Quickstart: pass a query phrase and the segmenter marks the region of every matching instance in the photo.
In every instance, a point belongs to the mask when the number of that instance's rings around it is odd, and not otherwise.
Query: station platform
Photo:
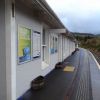
[[[19,100],[100,100],[100,94],[99,96],[100,90],[100,72],[99,65],[96,61],[92,53],[84,49],[80,48],[79,51],[77,51],[72,55],[67,58],[63,63],[64,67],[60,69],[55,69],[50,72],[45,78],[46,83],[44,87],[38,91],[29,89]],[[72,66],[74,67],[74,71],[64,71],[64,68],[67,66]]]

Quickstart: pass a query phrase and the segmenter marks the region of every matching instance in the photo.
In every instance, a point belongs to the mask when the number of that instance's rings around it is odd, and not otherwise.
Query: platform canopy
[[[58,33],[58,34],[62,33],[66,33],[66,29],[48,29],[46,30],[50,33]]]
[[[17,2],[22,3],[23,3],[25,7],[27,7],[31,10],[33,11],[33,15],[37,18],[36,19],[43,23],[46,23],[49,27],[51,29],[48,29],[49,32],[54,33],[62,33],[66,36],[67,36],[72,39],[73,39],[73,36],[68,30],[57,16],[55,13],[48,4],[45,0],[16,0]]]
[[[24,4],[26,8],[27,7],[31,9],[29,10],[32,10],[35,17],[36,15],[36,18],[42,22],[45,22],[48,26],[49,24],[50,28],[58,29],[59,28],[66,28],[57,16],[47,3],[45,0],[16,0],[16,1]]]

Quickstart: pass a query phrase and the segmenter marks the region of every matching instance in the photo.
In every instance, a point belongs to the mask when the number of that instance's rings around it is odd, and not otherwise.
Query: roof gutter
[[[60,20],[59,19],[52,9],[50,7],[45,0],[37,0],[34,2],[37,2],[49,15],[59,23],[62,28],[66,28]],[[66,29],[66,30],[67,30],[68,29]]]

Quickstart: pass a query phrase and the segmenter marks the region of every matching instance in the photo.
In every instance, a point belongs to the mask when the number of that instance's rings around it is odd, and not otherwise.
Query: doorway
[[[49,35],[45,29],[43,29],[42,38],[42,69],[44,69],[48,67],[49,65]]]

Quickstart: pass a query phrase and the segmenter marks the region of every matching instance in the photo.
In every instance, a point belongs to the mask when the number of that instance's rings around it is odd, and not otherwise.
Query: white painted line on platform
[[[97,61],[93,54],[89,51],[95,62],[99,69],[100,69],[100,65]]]

